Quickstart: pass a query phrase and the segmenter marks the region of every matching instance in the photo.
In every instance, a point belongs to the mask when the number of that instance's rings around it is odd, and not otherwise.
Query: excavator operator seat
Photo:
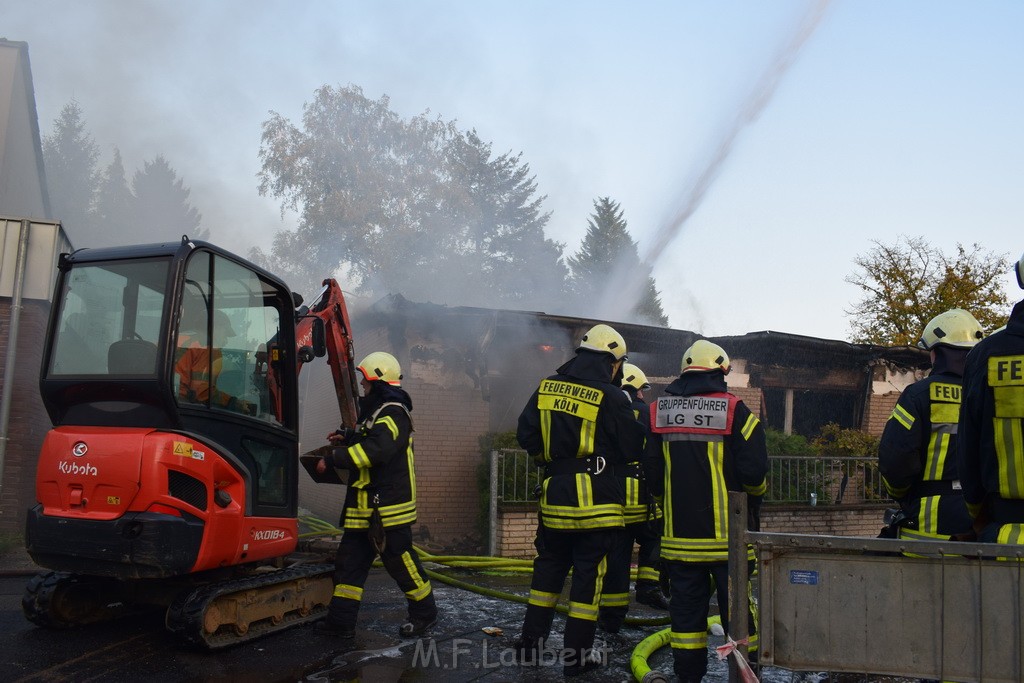
[[[122,375],[151,375],[156,374],[157,348],[153,342],[140,339],[122,339],[111,344],[108,350],[108,373]]]

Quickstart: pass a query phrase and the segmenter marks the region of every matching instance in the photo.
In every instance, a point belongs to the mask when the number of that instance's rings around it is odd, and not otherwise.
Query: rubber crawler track
[[[207,611],[217,600],[233,594],[290,582],[333,574],[334,566],[326,564],[307,564],[202,586],[178,597],[167,610],[166,621],[167,629],[188,644],[212,650],[247,642],[276,632],[318,619],[326,613],[327,604],[317,604],[304,616],[296,609],[291,609],[283,615],[283,619],[276,624],[266,619],[249,624],[242,633],[233,628],[221,628],[215,633],[205,633],[204,620]]]

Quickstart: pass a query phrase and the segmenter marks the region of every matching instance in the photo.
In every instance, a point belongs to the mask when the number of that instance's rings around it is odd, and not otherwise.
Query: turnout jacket
[[[883,430],[878,449],[879,467],[887,493],[900,504],[912,525],[901,529],[901,537],[945,538],[951,535],[971,532],[971,522],[961,495],[956,453],[958,426],[961,402],[963,358],[967,351],[941,348],[936,350],[935,364],[929,376],[909,386],[904,390]]]
[[[611,356],[580,349],[575,357],[542,381],[525,406],[518,420],[517,439],[521,447],[545,468],[540,501],[540,520],[546,528],[562,531],[580,531],[623,526],[623,494],[626,463],[637,459],[644,446],[643,428],[635,419],[626,394],[613,383]]]
[[[660,508],[654,505],[649,493],[642,464],[643,449],[633,454],[627,454],[627,462],[633,467],[627,468],[627,476],[624,481],[625,489],[624,521],[626,525],[646,522],[650,519],[660,519],[662,515]],[[627,395],[631,400],[631,407],[634,417],[643,427],[645,445],[648,431],[649,413],[648,403],[627,391]]]
[[[1020,301],[1013,309],[1006,327],[979,342],[968,355],[964,374],[963,401],[959,425],[957,457],[964,498],[972,517],[978,517],[985,509],[985,517],[1001,526],[998,541],[1008,543],[1024,543],[1024,301]]]
[[[661,496],[664,516],[661,555],[664,560],[697,563],[728,561],[728,491],[743,491],[757,499],[765,493],[768,464],[765,431],[760,421],[739,398],[728,392],[723,373],[715,371],[682,375],[666,388],[666,394],[650,405],[650,432],[645,453],[647,482],[655,496]]]
[[[416,522],[416,492],[411,415],[412,403],[410,396],[403,389],[380,382],[373,382],[371,392],[360,400],[360,409],[356,431],[348,440],[346,447],[334,449],[326,458],[331,466],[349,468],[351,475],[347,490],[342,522],[345,530],[368,530],[374,510],[378,510],[384,527],[398,527]]]

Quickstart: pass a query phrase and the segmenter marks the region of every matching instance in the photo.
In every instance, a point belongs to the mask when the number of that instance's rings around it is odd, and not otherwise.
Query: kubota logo
[[[253,536],[254,540],[280,540],[286,538],[286,534],[283,530],[274,529],[272,530],[257,530],[253,531]]]
[[[58,462],[58,468],[61,473],[65,474],[89,476],[98,476],[98,468],[88,463],[83,464],[79,464],[75,462],[63,461]]]
[[[88,451],[88,445],[84,442],[80,441],[75,443],[72,449],[72,454],[76,457],[80,457],[85,455]]]

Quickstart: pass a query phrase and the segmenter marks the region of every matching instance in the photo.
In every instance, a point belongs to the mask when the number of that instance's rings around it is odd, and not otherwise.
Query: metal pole
[[[22,220],[19,237],[17,258],[13,285],[6,357],[4,369],[4,381],[0,398],[0,491],[2,491],[6,450],[9,439],[9,423],[11,403],[14,381],[16,352],[20,314],[21,313],[29,235],[31,224],[29,220]]]
[[[730,492],[728,501],[729,507],[729,516],[728,589],[729,595],[728,606],[728,630],[725,635],[739,643],[748,636],[747,603],[748,566],[747,562],[746,535],[748,519],[747,514],[747,495],[742,492]],[[737,683],[741,680],[738,666],[734,657],[729,657],[729,683]],[[737,648],[743,658],[747,656],[747,645],[741,645]]]
[[[493,557],[497,556],[498,548],[498,508],[497,504],[498,494],[498,453],[495,449],[490,452],[490,483],[489,510],[489,545],[488,552],[489,556]]]

